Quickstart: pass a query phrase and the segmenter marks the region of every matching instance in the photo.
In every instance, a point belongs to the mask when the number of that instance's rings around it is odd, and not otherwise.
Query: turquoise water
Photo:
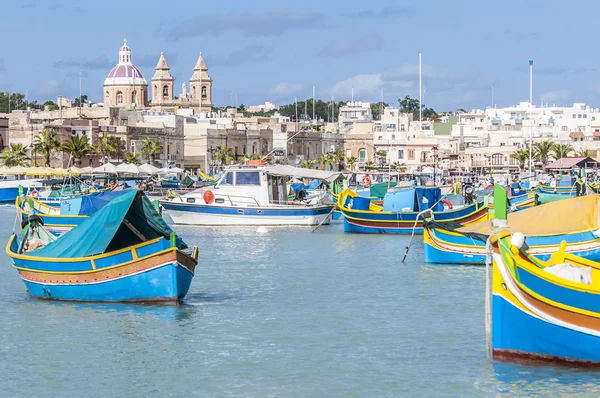
[[[2,396],[148,397],[187,396],[228,397],[356,397],[395,396],[475,397],[504,395],[553,396],[567,395],[594,396],[600,392],[600,380],[595,372],[561,368],[490,362],[486,361],[483,306],[485,281],[483,268],[423,266],[422,242],[417,238],[405,264],[400,263],[409,237],[390,236],[344,235],[341,223],[311,233],[309,228],[268,228],[268,233],[257,233],[255,228],[175,228],[188,243],[199,244],[202,256],[190,293],[182,306],[158,306],[56,303],[31,299],[5,254],[0,263],[0,391]],[[0,208],[5,227],[0,229],[0,241],[7,241],[12,225],[14,208]]]

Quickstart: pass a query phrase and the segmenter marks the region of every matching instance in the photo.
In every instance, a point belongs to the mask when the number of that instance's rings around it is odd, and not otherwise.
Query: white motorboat
[[[285,182],[289,176],[297,178],[318,179],[329,185],[343,174],[339,173],[277,165],[264,167],[243,166],[228,168],[216,185],[196,190],[169,200],[161,200],[161,204],[176,224],[195,225],[307,225],[329,224],[335,204],[315,203],[315,198],[311,198],[310,202],[299,200],[288,201],[288,190]],[[306,198],[306,195],[297,195],[298,198]],[[327,194],[323,189],[323,195]]]

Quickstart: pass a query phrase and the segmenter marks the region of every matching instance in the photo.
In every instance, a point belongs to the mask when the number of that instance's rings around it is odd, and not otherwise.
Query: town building
[[[119,50],[119,62],[109,73],[104,82],[104,105],[108,107],[120,107],[127,108],[146,107],[148,103],[148,85],[140,70],[136,66],[132,64],[131,51],[125,40],[123,45]]]

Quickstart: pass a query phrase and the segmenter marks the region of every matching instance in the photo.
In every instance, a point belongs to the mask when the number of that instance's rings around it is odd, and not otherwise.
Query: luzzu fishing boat
[[[12,235],[6,247],[6,251],[31,295],[38,298],[79,301],[132,301],[145,302],[154,301],[177,302],[185,296],[190,286],[198,258],[197,247],[190,254],[185,244],[165,223],[142,192],[131,190],[112,201],[78,226],[57,239],[43,227],[41,219],[34,214],[23,222],[21,235]]]
[[[481,202],[476,202],[460,208],[444,209],[450,203],[442,199],[440,188],[409,187],[389,189],[381,206],[372,203],[370,199],[361,197],[356,193],[347,189],[338,196],[338,206],[344,217],[344,232],[370,233],[410,234],[414,227],[415,232],[423,233],[423,218],[419,217],[420,212],[430,208],[435,220],[448,222],[452,221],[464,224],[472,223],[487,217],[487,207]]]
[[[491,325],[489,315],[487,321],[491,331],[491,351],[493,360],[535,360],[561,362],[571,365],[600,366],[600,264],[565,252],[568,246],[564,242],[547,262],[538,259],[530,253],[523,235],[519,232],[512,235],[507,231],[498,231],[492,246]]]
[[[562,241],[566,242],[568,252],[574,253],[585,258],[600,261],[600,210],[600,195],[594,194],[546,204],[525,210],[508,214],[508,225],[514,230],[522,231],[527,237],[530,254],[542,260],[548,260],[553,252],[558,249]],[[484,265],[486,257],[485,242],[492,231],[490,221],[464,226],[433,222],[425,223],[424,242],[424,253],[425,261],[431,263]],[[507,207],[505,195],[494,196],[494,213],[498,208]]]
[[[35,179],[13,180],[7,179],[5,180],[0,180],[0,203],[14,203],[15,199],[22,191],[27,190],[31,190],[42,187],[42,184],[39,179]]]
[[[118,191],[102,191],[77,197],[63,199],[54,206],[48,204],[40,201],[36,198],[31,196],[21,196],[17,197],[15,204],[18,216],[22,220],[27,219],[30,215],[35,214],[41,219],[44,224],[45,229],[54,235],[59,236],[79,225],[92,215],[111,201],[127,192],[125,189]]]
[[[279,165],[263,167],[235,167],[227,169],[217,184],[213,187],[203,188],[184,195],[160,202],[176,224],[199,225],[316,225],[329,223],[335,204],[312,204],[298,198],[293,201],[288,201],[287,177],[318,179],[330,183],[337,179],[342,173],[305,169]]]

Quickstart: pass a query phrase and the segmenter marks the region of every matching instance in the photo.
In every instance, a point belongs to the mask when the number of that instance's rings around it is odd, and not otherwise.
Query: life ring
[[[450,201],[446,199],[442,199],[441,202],[441,203],[445,204],[448,208],[450,210],[454,209],[453,208],[453,204]]]
[[[365,174],[362,179],[361,183],[364,188],[368,188],[371,186],[372,182],[370,175],[366,174]]]
[[[214,193],[210,190],[208,190],[203,193],[203,198],[206,204],[212,204],[215,198]]]
[[[32,192],[31,193],[32,197],[36,197],[35,198],[39,197],[40,193],[39,195],[39,191],[36,191],[38,190],[34,188]]]

